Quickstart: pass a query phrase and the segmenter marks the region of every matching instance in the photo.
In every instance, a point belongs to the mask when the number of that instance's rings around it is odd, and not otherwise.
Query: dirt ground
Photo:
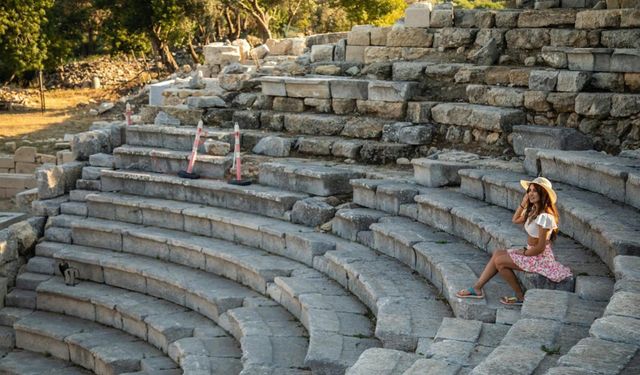
[[[106,89],[61,89],[45,91],[45,98],[46,110],[43,114],[40,109],[40,102],[37,96],[28,101],[28,106],[15,108],[10,111],[0,111],[0,152],[11,153],[5,146],[6,142],[15,141],[18,147],[25,145],[37,146],[39,153],[55,154],[54,139],[62,139],[66,133],[75,133],[87,130],[92,122],[110,117],[117,118],[122,115],[115,113],[116,107],[101,117],[89,114],[90,109],[97,108],[99,104],[105,101],[115,102],[119,96],[117,91]]]

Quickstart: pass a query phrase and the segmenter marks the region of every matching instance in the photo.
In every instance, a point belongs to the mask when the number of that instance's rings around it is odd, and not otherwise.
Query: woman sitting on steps
[[[515,292],[515,297],[501,297],[501,303],[508,305],[521,305],[524,299],[524,293],[513,270],[537,273],[555,282],[559,282],[572,275],[570,269],[556,261],[550,243],[555,240],[557,236],[559,219],[556,207],[557,196],[549,180],[543,177],[539,177],[531,181],[522,180],[520,184],[527,190],[512,218],[512,222],[518,224],[524,224],[524,228],[528,235],[526,247],[503,250],[496,250],[477,281],[472,287],[457,292],[456,296],[460,298],[484,298],[483,286],[498,273],[503,277]]]

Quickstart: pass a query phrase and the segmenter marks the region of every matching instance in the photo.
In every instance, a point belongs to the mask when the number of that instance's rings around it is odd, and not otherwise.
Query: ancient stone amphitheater
[[[32,215],[47,217],[45,234],[11,286],[0,314],[3,374],[354,374],[640,374],[640,156],[636,150],[640,142],[640,7],[639,1],[540,0],[528,2],[535,9],[463,10],[417,3],[393,28],[357,26],[351,32],[276,41],[248,53],[242,45],[208,45],[202,78],[166,82],[151,87],[151,105],[141,109],[134,124],[96,123],[93,130],[73,137],[74,162],[39,169],[37,190],[22,194],[22,202],[33,196]],[[576,277],[557,285],[531,273],[517,275],[528,290],[522,309],[500,305],[499,297],[513,293],[498,277],[486,286],[486,300],[458,299],[455,291],[471,286],[494,250],[523,244],[525,234],[509,220],[523,193],[518,181],[539,175],[551,178],[558,193],[562,232],[554,246],[558,260],[571,267]],[[241,127],[245,178],[255,178],[250,186],[229,185],[234,123]],[[184,179],[177,176],[187,165],[199,120],[205,123],[195,169],[202,179]],[[77,275],[78,285],[67,286],[58,266],[66,262]]]

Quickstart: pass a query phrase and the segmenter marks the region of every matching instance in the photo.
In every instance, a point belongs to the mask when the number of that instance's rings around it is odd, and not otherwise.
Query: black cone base
[[[182,170],[178,172],[178,176],[182,178],[191,179],[199,179],[200,177],[200,175],[196,173],[190,173],[186,171]]]
[[[228,181],[229,184],[243,186],[247,186],[251,184],[252,182],[249,180],[240,180],[232,179]]]

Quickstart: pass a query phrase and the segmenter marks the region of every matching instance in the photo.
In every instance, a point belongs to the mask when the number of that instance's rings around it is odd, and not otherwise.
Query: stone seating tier
[[[238,340],[242,349],[242,363],[244,369],[256,366],[272,367],[272,369],[303,368],[308,346],[308,339],[306,331],[287,311],[273,302],[238,284],[209,273],[151,258],[96,248],[52,242],[42,242],[37,246],[36,257],[32,258],[26,268],[30,272],[54,275],[57,268],[57,262],[64,261],[77,268],[83,270],[82,279],[145,294],[165,300],[199,313],[212,320]]]
[[[33,352],[48,353],[54,357],[77,364],[97,374],[110,374],[137,371],[141,370],[143,361],[151,365],[156,364],[158,369],[168,369],[178,367],[159,350],[140,340],[118,330],[106,327],[100,324],[82,319],[60,314],[36,311],[18,320],[13,326],[16,332],[16,346]]]
[[[67,361],[65,361],[42,354],[22,350],[4,351],[0,359],[0,371],[5,374],[10,375],[37,374],[41,374],[46,373],[50,375],[88,375],[92,373],[83,369]]]
[[[172,205],[169,201],[103,193],[88,196],[89,215],[148,225],[165,226],[209,237],[219,238],[252,246],[302,262],[324,273],[355,295],[377,316],[376,336],[384,342],[386,347],[415,348],[420,337],[433,337],[442,316],[449,316],[448,309],[436,299],[437,293],[422,279],[413,275],[410,270],[391,259],[377,254],[371,250],[326,234],[318,233],[309,228],[263,217],[258,217],[229,210],[184,203]],[[406,324],[397,327],[398,314],[410,316],[404,319]],[[388,273],[387,282],[383,283],[377,281],[378,274]],[[134,215],[123,215],[126,211]]]
[[[554,187],[558,195],[558,208],[561,219],[560,230],[599,254],[599,257],[613,270],[613,260],[617,255],[638,254],[640,250],[640,211],[628,206],[621,205],[604,196],[554,181]],[[525,179],[530,181],[531,177],[517,173],[494,170],[475,169],[459,171],[462,178],[461,190],[465,194],[508,209],[515,210],[522,197],[523,191],[519,181]]]

